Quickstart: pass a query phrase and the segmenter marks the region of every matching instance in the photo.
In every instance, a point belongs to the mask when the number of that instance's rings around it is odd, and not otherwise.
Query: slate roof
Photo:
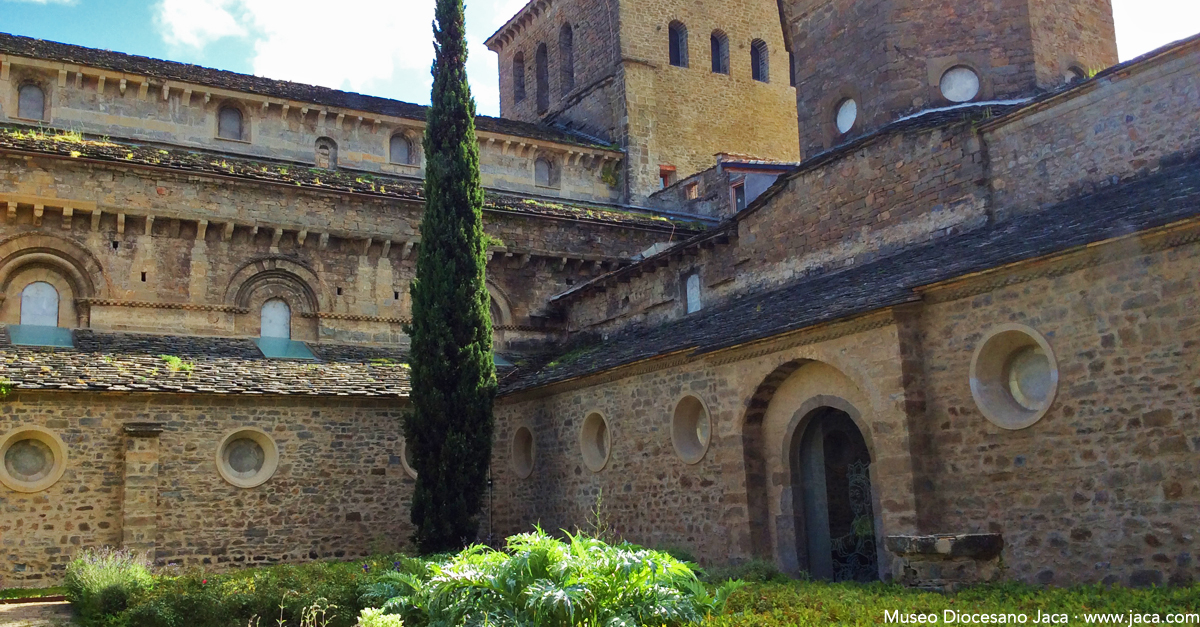
[[[17,390],[56,389],[60,390],[232,394],[383,397],[392,398],[407,397],[410,389],[407,353],[401,349],[310,343],[317,360],[285,360],[265,358],[251,339],[111,333],[82,329],[73,331],[75,349],[12,346],[7,327],[0,327],[0,380],[10,381]],[[185,367],[173,370],[163,355],[181,358]]]
[[[1200,154],[1170,163],[1154,174],[1113,185],[1034,213],[896,251],[889,256],[855,267],[813,275],[778,289],[733,301],[665,324],[632,329],[595,344],[576,348],[547,365],[516,371],[503,382],[503,394],[588,375],[657,356],[685,351],[698,355],[919,299],[913,289],[1010,263],[1048,255],[1119,236],[1150,229],[1200,215]]]
[[[332,170],[292,164],[236,158],[217,154],[87,139],[68,133],[0,127],[0,150],[38,153],[132,165],[146,166],[221,176],[229,176],[263,182],[282,184],[339,192],[347,192],[423,202],[422,181],[343,169]],[[648,214],[628,212],[604,206],[533,199],[488,190],[485,196],[485,209],[514,212],[539,216],[664,229],[670,229],[673,223],[666,218]],[[692,232],[695,226],[689,223],[683,231]]]
[[[134,74],[162,80],[174,80],[253,94],[423,121],[428,108],[422,105],[317,86],[272,79],[194,65],[44,40],[0,32],[0,53],[32,58],[43,59]],[[616,150],[613,146],[600,142],[586,135],[548,126],[486,116],[476,116],[476,126],[480,130],[601,149]]]

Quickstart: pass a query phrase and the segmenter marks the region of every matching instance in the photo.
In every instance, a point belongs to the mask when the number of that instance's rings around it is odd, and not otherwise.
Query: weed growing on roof
[[[174,372],[184,371],[185,372],[191,372],[194,368],[194,364],[187,362],[176,356],[168,355],[158,355],[167,365],[170,370]]]

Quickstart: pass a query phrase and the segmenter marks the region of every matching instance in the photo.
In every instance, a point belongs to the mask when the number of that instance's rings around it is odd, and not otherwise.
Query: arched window
[[[416,163],[414,147],[412,142],[404,134],[398,133],[391,137],[389,149],[391,163],[396,164],[410,165]]]
[[[766,42],[760,39],[754,39],[751,45],[751,51],[752,79],[762,82],[769,82],[769,52]]]
[[[51,284],[44,282],[34,282],[25,287],[21,296],[20,325],[43,326],[58,327],[59,295],[57,291]]]
[[[535,184],[540,187],[555,188],[559,187],[560,179],[558,168],[554,161],[546,157],[539,157],[535,162]]]
[[[287,303],[281,299],[271,299],[264,303],[261,310],[261,316],[260,337],[290,339],[290,321],[291,311]]]
[[[315,160],[317,168],[334,169],[338,163],[337,156],[337,144],[331,139],[327,137],[322,137],[317,140],[315,146]]]
[[[525,61],[523,52],[519,52],[514,56],[512,69],[513,83],[514,102],[518,103],[523,101],[526,96],[525,65]]]
[[[712,69],[712,73],[729,74],[729,44],[728,37],[723,31],[717,30],[712,33],[710,40]]]
[[[18,93],[18,113],[16,117],[33,120],[45,120],[45,96],[43,90],[36,85],[30,84],[20,86]]]
[[[683,67],[688,67],[688,47],[687,28],[680,22],[674,21],[669,24],[669,61],[672,66]]]
[[[537,109],[538,113],[543,113],[547,111],[549,107],[549,87],[548,54],[546,45],[543,43],[537,47],[535,63],[536,65],[536,85]]]
[[[218,116],[218,137],[224,139],[239,140],[243,140],[243,117],[241,111],[232,106],[224,106],[219,109]]]
[[[574,71],[573,30],[570,24],[564,24],[560,30],[559,39],[559,46],[561,73],[561,92],[564,97],[574,88],[575,80]]]

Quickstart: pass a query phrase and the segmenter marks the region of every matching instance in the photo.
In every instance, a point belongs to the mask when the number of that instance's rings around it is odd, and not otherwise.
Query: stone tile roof
[[[317,86],[272,79],[194,65],[44,40],[4,33],[0,33],[0,53],[47,60],[134,74],[162,80],[174,80],[252,94],[423,121],[428,108],[422,105]],[[613,147],[585,135],[548,126],[478,115],[475,123],[479,130],[600,149],[617,150]]]
[[[813,275],[773,291],[750,296],[661,325],[631,329],[605,341],[579,347],[542,366],[525,368],[506,378],[501,393],[510,393],[591,374],[661,355],[688,351],[698,355],[919,299],[914,289],[1018,261],[1050,255],[1107,239],[1154,228],[1200,215],[1200,155],[1193,155],[1165,165],[1158,172],[1100,189],[1033,214],[1018,216],[996,224],[903,249],[860,266]]]
[[[74,134],[53,131],[0,127],[0,151],[15,151],[46,154],[129,165],[154,167],[220,176],[229,176],[263,182],[416,201],[424,201],[422,181],[342,169],[332,170],[299,165],[228,157],[218,154],[86,139]],[[670,229],[673,223],[665,217],[629,212],[603,206],[532,199],[492,191],[485,194],[485,209],[514,212],[539,216],[643,227]],[[685,231],[694,232],[695,225],[688,223]]]
[[[18,390],[56,389],[60,390],[182,393],[385,397],[396,398],[407,397],[410,389],[407,353],[402,349],[345,345],[309,344],[317,360],[282,360],[265,358],[251,339],[111,333],[82,329],[74,330],[74,349],[12,346],[7,327],[0,327],[0,380],[8,381]],[[164,356],[180,358],[180,365],[175,367]]]

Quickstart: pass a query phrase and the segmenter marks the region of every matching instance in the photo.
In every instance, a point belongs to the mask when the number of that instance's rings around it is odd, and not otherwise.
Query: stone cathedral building
[[[925,586],[999,577],[1056,585],[1084,582],[1167,585],[1196,579],[1200,512],[1200,36],[1118,65],[1109,0],[533,0],[486,42],[499,57],[502,117],[478,119],[487,232],[496,238],[487,265],[501,386],[484,537],[581,525],[601,492],[609,518],[631,542],[687,549],[709,564],[765,557],[786,570],[836,579],[898,578]],[[405,323],[420,232],[423,106],[13,35],[0,35],[0,588],[54,582],[80,547],[123,546],[150,552],[156,561],[213,567],[351,557],[404,544],[413,479],[399,425],[409,391]]]

